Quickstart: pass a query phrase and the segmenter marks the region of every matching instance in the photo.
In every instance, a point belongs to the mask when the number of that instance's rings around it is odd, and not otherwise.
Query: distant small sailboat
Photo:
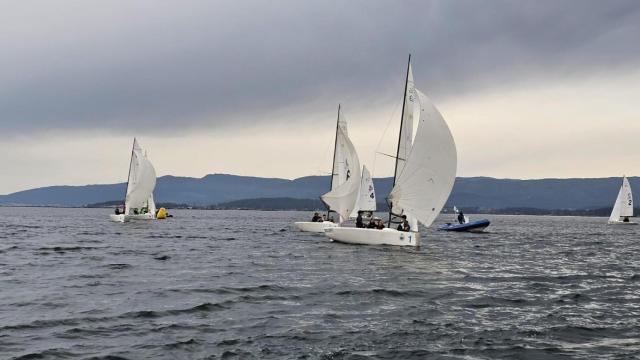
[[[392,189],[388,199],[390,207],[389,226],[391,226],[393,217],[405,216],[410,225],[410,231],[406,232],[390,228],[379,230],[375,229],[336,227],[325,229],[325,235],[334,241],[355,244],[411,246],[420,246],[420,239],[418,221],[426,226],[430,226],[443,207],[452,189],[456,174],[457,158],[455,143],[445,120],[426,95],[415,89],[409,56],[405,86],[395,170]],[[419,110],[418,126],[413,137],[414,111]]]
[[[633,197],[630,185],[626,176],[623,176],[623,181],[611,214],[608,223],[612,225],[637,225],[636,221],[631,223],[630,219],[633,215]]]
[[[349,217],[353,219],[357,217],[359,211],[367,213],[371,216],[377,209],[376,197],[375,193],[375,189],[372,177],[368,169],[363,164],[362,170],[362,174],[356,205],[353,210]]]
[[[346,121],[341,113],[339,105],[334,150],[331,183],[329,192],[321,196],[321,199],[329,209],[327,216],[328,220],[332,211],[336,212],[339,217],[338,223],[330,221],[312,222],[295,222],[295,226],[301,231],[310,232],[323,233],[326,228],[335,227],[347,219],[353,210],[358,199],[358,194],[361,176],[359,159],[354,146],[348,136],[347,125]]]
[[[117,222],[123,222],[131,220],[150,220],[155,219],[156,207],[153,196],[153,191],[156,184],[156,175],[154,167],[148,159],[144,151],[135,138],[134,139],[131,156],[129,173],[124,203],[124,211],[120,214],[110,214],[110,220]]]

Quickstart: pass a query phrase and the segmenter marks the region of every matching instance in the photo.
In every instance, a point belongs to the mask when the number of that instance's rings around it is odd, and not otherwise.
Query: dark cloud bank
[[[637,42],[640,31],[640,2],[636,1],[490,1],[249,1],[132,2],[127,1],[51,3],[26,1],[4,6],[0,30],[0,132],[6,135],[52,130],[74,129],[172,131],[205,125],[219,126],[267,121],[263,113],[291,105],[323,101],[323,110],[333,109],[338,101],[366,102],[400,90],[407,53],[414,53],[415,76],[433,96],[441,98],[530,79],[629,69],[637,65],[640,53]]]

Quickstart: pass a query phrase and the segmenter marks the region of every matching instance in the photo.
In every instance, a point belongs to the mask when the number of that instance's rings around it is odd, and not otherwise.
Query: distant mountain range
[[[583,210],[611,207],[617,195],[621,182],[621,178],[540,179],[536,180],[497,179],[488,177],[463,177],[457,179],[447,206],[456,205],[481,211],[510,208]],[[317,198],[329,189],[329,176],[311,176],[290,180],[286,179],[239,176],[223,174],[212,174],[201,178],[167,176],[159,177],[154,195],[158,203],[184,204],[198,207],[237,208],[262,208],[266,202],[279,198],[277,208],[305,209],[320,205]],[[125,190],[125,183],[115,184],[77,186],[55,186],[32,189],[0,196],[0,205],[57,206],[78,206],[122,200]],[[383,204],[392,184],[392,178],[379,178],[374,180],[379,203]],[[632,176],[629,180],[633,189],[640,189],[640,178]]]

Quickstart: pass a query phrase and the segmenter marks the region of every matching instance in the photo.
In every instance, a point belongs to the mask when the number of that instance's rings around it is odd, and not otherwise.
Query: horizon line
[[[210,176],[220,175],[225,176],[266,179],[271,179],[293,181],[305,178],[314,177],[328,177],[331,175],[308,175],[295,178],[284,178],[263,176],[247,175],[241,175],[225,173],[210,173],[200,177],[174,175],[168,174],[155,177],[158,179],[165,177],[196,179],[200,180]],[[553,180],[579,180],[590,179],[594,180],[599,179],[605,179],[622,178],[626,175],[619,176],[599,177],[580,177],[558,178],[532,178],[528,179],[520,178],[503,178],[481,175],[476,176],[456,176],[456,179],[464,178],[468,179],[473,178],[485,178],[497,180],[530,181]],[[57,187],[76,187],[99,186],[124,184],[127,182],[118,182],[116,183],[91,183],[80,185],[68,185],[64,184],[60,185],[48,185],[36,187],[15,191],[10,193],[0,194],[0,196],[6,196],[22,192]],[[388,176],[384,177],[371,177],[374,179],[385,179],[392,178],[392,176]],[[639,177],[637,176],[625,176],[629,179]]]

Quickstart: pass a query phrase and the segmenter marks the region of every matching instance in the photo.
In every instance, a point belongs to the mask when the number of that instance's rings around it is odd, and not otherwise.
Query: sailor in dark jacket
[[[406,232],[410,231],[410,225],[407,219],[407,217],[406,215],[402,215],[402,222],[398,225],[397,230]]]
[[[364,228],[365,226],[363,222],[362,211],[358,211],[358,214],[356,220],[356,227],[359,228]]]

